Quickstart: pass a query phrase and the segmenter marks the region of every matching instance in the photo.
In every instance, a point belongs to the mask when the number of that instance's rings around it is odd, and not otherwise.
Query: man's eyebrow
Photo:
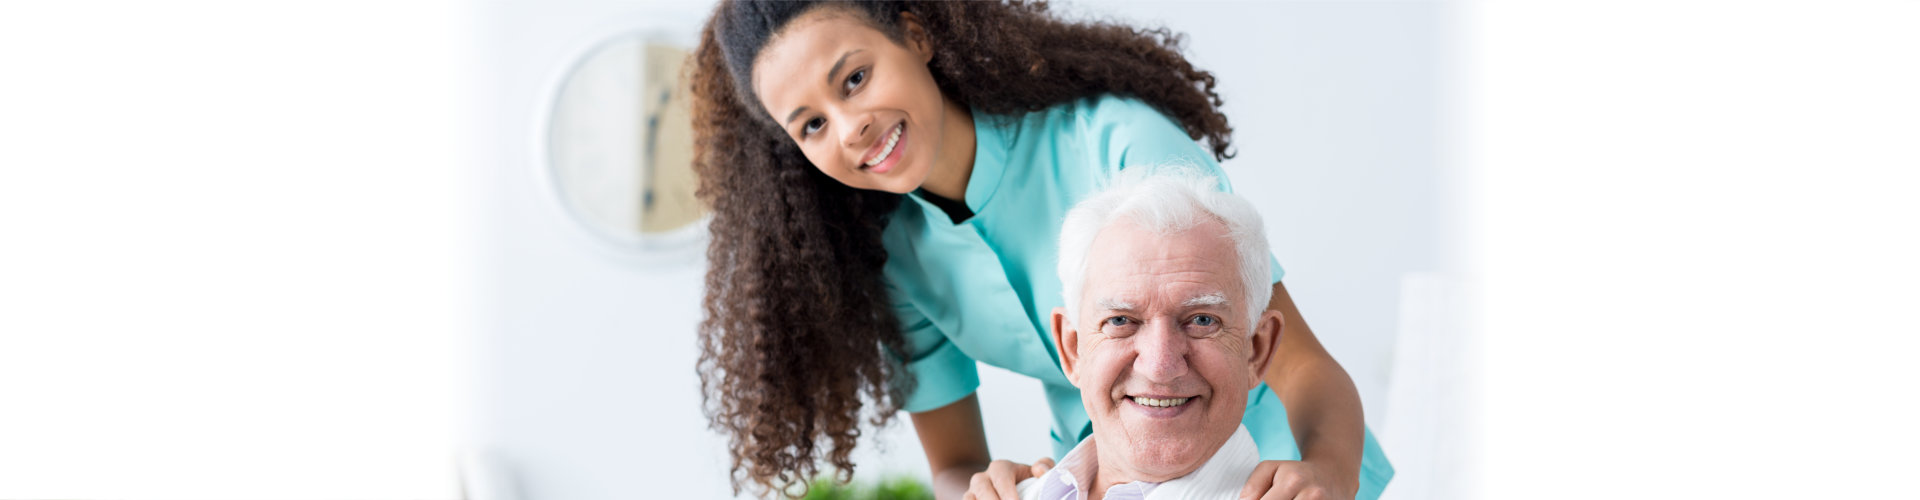
[[[1104,298],[1097,301],[1096,305],[1106,310],[1131,311],[1135,310],[1135,306],[1132,304],[1119,299],[1111,298]]]
[[[864,49],[855,49],[845,53],[835,62],[825,80],[828,85],[832,85],[847,59],[852,55],[861,51]],[[783,126],[788,125],[797,117],[809,109],[803,106],[793,111],[783,122]]]
[[[1182,303],[1182,307],[1207,306],[1215,306],[1224,305],[1229,302],[1227,298],[1222,293],[1216,292],[1191,298]]]

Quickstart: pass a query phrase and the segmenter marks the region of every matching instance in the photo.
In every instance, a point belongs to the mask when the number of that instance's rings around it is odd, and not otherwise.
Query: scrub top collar
[[[974,164],[970,174],[964,202],[970,211],[977,216],[996,193],[1005,171],[1011,145],[1007,135],[1010,131],[1002,129],[1010,122],[1003,117],[989,114],[970,108],[974,124],[976,149],[974,153]],[[909,195],[924,207],[929,215],[945,213],[925,197],[921,190],[914,190]]]

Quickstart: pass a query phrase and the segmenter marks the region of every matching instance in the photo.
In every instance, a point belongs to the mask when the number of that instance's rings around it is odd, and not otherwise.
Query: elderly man
[[[1158,176],[1129,171],[1109,189],[1073,208],[1062,228],[1059,269],[1066,306],[1052,311],[1052,333],[1066,377],[1078,388],[1092,423],[1092,433],[1044,475],[1017,485],[1024,500],[1235,498],[1261,460],[1252,437],[1241,423],[1249,392],[1260,384],[1282,328],[1282,315],[1265,307],[1270,297],[1269,253],[1259,215],[1245,199],[1217,190],[1217,180],[1182,170]]]

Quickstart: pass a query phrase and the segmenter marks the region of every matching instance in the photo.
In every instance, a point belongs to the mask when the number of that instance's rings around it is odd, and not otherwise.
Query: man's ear
[[[923,22],[918,16],[910,12],[901,12],[899,22],[903,37],[902,41],[908,49],[920,57],[923,63],[930,62],[934,53],[930,35],[926,30]]]
[[[1253,335],[1249,338],[1251,350],[1249,362],[1251,368],[1249,386],[1258,386],[1264,379],[1283,330],[1284,324],[1284,315],[1279,311],[1268,309],[1262,313],[1259,322],[1255,324]]]
[[[1050,328],[1053,340],[1057,350],[1062,369],[1069,382],[1078,385],[1074,380],[1075,370],[1078,359],[1077,343],[1079,339],[1076,331],[1070,320],[1066,319],[1066,313],[1063,307],[1056,307],[1052,309]]]

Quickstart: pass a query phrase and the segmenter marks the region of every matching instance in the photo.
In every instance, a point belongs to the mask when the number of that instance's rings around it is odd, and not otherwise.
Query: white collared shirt
[[[1161,483],[1139,481],[1116,485],[1108,489],[1104,498],[1108,500],[1192,500],[1235,499],[1260,461],[1258,450],[1247,429],[1242,425],[1206,462],[1189,474]],[[1091,436],[1080,443],[1046,474],[1020,482],[1017,486],[1021,500],[1085,500],[1098,466],[1095,440]]]

